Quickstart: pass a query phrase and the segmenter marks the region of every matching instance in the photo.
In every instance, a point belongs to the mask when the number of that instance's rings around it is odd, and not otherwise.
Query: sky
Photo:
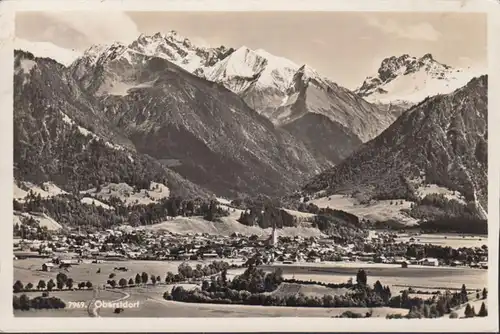
[[[323,75],[343,86],[353,89],[359,86],[367,76],[375,74],[382,60],[387,57],[405,54],[418,57],[430,52],[436,61],[455,67],[487,68],[487,19],[485,14],[477,13],[353,12],[150,12],[18,12],[16,16],[16,37],[35,42],[50,42],[61,47],[82,51],[94,44],[106,44],[116,41],[131,42],[142,33],[149,34],[174,30],[196,44],[206,46],[224,46],[236,48],[244,45],[252,49],[263,49],[278,56],[285,57],[300,65],[307,64]]]

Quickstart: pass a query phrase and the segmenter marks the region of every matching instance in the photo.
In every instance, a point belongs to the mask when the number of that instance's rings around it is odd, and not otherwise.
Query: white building
[[[439,260],[434,258],[428,258],[421,260],[421,264],[425,266],[438,266],[439,264]]]

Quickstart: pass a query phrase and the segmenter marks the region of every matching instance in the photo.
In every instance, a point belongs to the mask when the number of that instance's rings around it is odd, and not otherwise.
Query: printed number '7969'
[[[69,308],[85,308],[87,306],[85,302],[83,301],[79,301],[81,302],[69,302]]]

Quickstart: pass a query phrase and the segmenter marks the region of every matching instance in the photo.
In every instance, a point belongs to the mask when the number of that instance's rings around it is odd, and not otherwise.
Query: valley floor
[[[288,265],[280,264],[263,267],[264,270],[272,270],[278,267],[282,268],[285,278],[319,281],[327,283],[342,283],[355,276],[358,268],[364,268],[368,276],[368,283],[372,284],[379,280],[384,285],[389,285],[394,294],[410,286],[417,290],[459,289],[463,283],[470,289],[481,289],[487,285],[487,270],[463,268],[412,266],[408,268],[385,264],[349,263],[309,263]],[[367,308],[318,308],[204,304],[185,303],[163,300],[163,293],[172,289],[173,285],[162,284],[154,286],[99,290],[97,299],[110,301],[115,300],[123,300],[140,303],[137,308],[130,308],[119,314],[114,314],[114,308],[105,308],[97,310],[98,316],[103,317],[281,317],[285,316],[314,317],[328,317],[337,316],[348,310],[357,313],[365,313],[371,310]],[[121,261],[97,264],[85,263],[73,267],[68,276],[73,278],[76,282],[89,280],[97,284],[104,284],[115,266],[126,266],[130,272],[117,272],[115,279],[130,278],[143,271],[164,277],[167,270],[175,272],[180,262],[154,261]],[[55,278],[56,274],[37,271],[43,259],[17,260],[14,265],[14,278],[36,284],[39,279]],[[91,317],[87,309],[66,309],[60,310],[15,311],[15,316],[24,317]],[[315,295],[325,293],[325,286],[310,286],[286,285],[272,293],[285,294],[300,292]],[[92,300],[92,291],[59,291],[50,293],[68,302],[88,300]],[[406,314],[409,310],[383,307],[373,309],[373,317],[384,317],[388,314]],[[228,270],[228,279],[242,273],[243,268]],[[184,285],[185,289],[194,288],[197,284]],[[97,267],[101,267],[101,274],[96,273]],[[332,289],[332,294],[343,292]],[[197,261],[189,264],[194,265],[201,262]],[[33,291],[32,295],[40,295]]]

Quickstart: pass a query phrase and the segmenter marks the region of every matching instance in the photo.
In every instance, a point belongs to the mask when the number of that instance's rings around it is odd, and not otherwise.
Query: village
[[[328,237],[278,236],[278,229],[273,228],[270,236],[242,235],[237,233],[227,236],[198,233],[179,234],[166,231],[151,231],[144,229],[133,229],[126,226],[93,233],[82,233],[76,230],[52,234],[45,240],[14,238],[14,261],[30,258],[48,258],[40,270],[49,271],[56,266],[61,267],[77,265],[83,262],[101,263],[107,261],[147,260],[152,261],[180,261],[228,259],[239,263],[260,265],[276,263],[289,264],[295,263],[354,262],[396,264],[406,267],[410,265],[439,266],[467,266],[473,268],[488,269],[488,257],[487,246],[467,248],[463,247],[454,251],[455,256],[432,256],[425,254],[428,247],[412,248],[417,240],[413,237],[405,241],[397,241],[397,234],[386,231],[375,232],[362,244],[337,244]]]

